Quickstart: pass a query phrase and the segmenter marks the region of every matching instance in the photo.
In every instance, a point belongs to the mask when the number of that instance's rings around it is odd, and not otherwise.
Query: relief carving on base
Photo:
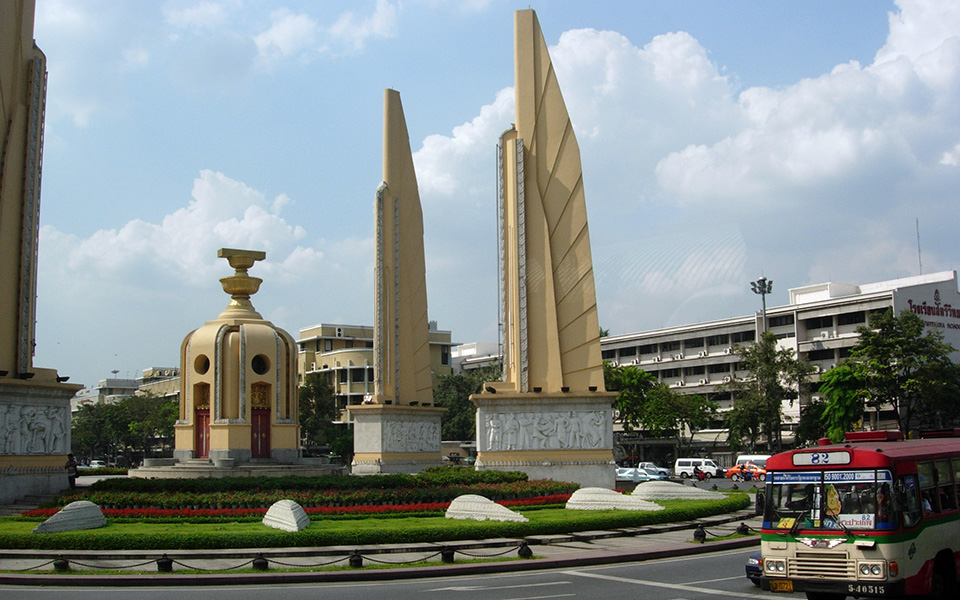
[[[610,420],[607,411],[570,411],[551,413],[538,413],[534,412],[487,414],[483,416],[482,424],[484,428],[481,451],[596,449],[608,448],[606,431]]]
[[[68,415],[65,407],[8,404],[10,405],[0,405],[0,450],[7,455],[48,454],[62,454],[67,452]]]
[[[440,452],[440,424],[425,422],[399,422],[395,421],[386,424],[386,433],[384,441],[384,452]]]

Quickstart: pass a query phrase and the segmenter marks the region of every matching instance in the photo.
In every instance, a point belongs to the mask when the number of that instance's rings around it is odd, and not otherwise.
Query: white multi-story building
[[[960,297],[956,271],[944,272],[860,285],[825,283],[789,289],[789,305],[766,308],[767,330],[777,336],[780,347],[792,349],[797,355],[810,361],[814,367],[813,383],[819,382],[819,374],[831,368],[848,355],[858,339],[857,328],[867,324],[870,314],[891,309],[897,314],[904,310],[913,311],[922,317],[927,327],[942,332],[945,341],[960,350]],[[763,314],[759,311],[753,315],[607,337],[601,340],[602,358],[619,365],[635,365],[650,373],[680,393],[702,395],[717,402],[721,411],[729,410],[736,400],[721,386],[735,377],[744,377],[749,374],[740,368],[735,347],[753,344],[763,329]],[[630,459],[668,461],[675,449],[669,440],[644,439],[642,434],[620,436]],[[719,419],[712,428],[699,432],[695,439],[698,452],[709,453],[725,462],[731,455],[726,447],[727,433]],[[783,431],[785,440],[791,440],[803,408],[815,394],[796,402],[783,404]],[[496,362],[496,352],[489,352],[486,357],[465,348],[470,357],[460,367],[464,370]],[[886,414],[871,414],[867,427],[884,426]],[[954,362],[960,362],[959,350],[952,355]]]
[[[862,285],[825,283],[789,289],[790,304],[766,309],[767,330],[776,336],[781,347],[791,349],[811,362],[815,369],[813,381],[848,355],[858,339],[857,328],[867,324],[870,314],[891,309],[897,314],[906,309],[921,315],[927,327],[940,331],[953,348],[960,348],[960,294],[955,270]],[[754,315],[609,337],[602,339],[602,357],[618,365],[636,365],[682,393],[696,393],[716,401],[722,410],[728,410],[736,400],[720,386],[734,377],[743,377],[748,374],[740,369],[735,347],[753,344],[763,329],[763,315],[759,312]],[[704,451],[720,451],[725,444],[726,432],[718,421],[715,428],[700,432],[696,438]],[[783,404],[783,432],[786,439],[791,438],[803,407],[811,398],[804,398],[797,402]],[[867,425],[875,427],[884,420],[884,414],[874,414]],[[960,351],[951,357],[960,363]]]

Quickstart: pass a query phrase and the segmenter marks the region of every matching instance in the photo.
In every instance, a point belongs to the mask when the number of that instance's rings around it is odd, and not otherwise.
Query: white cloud
[[[228,12],[223,3],[204,1],[182,8],[175,8],[167,7],[164,11],[165,18],[168,23],[179,28],[213,28],[221,25],[227,20]]]
[[[954,166],[960,165],[960,143],[956,144],[952,150],[943,153],[940,163],[941,165]]]
[[[328,32],[333,38],[339,41],[352,50],[361,50],[369,39],[386,38],[394,37],[397,33],[398,5],[391,3],[387,0],[378,0],[373,14],[367,17],[358,17],[354,12],[350,11],[343,13],[334,24],[329,27]]]
[[[295,14],[287,9],[281,9],[271,14],[271,25],[269,29],[253,38],[262,57],[273,60],[301,53],[314,45],[317,36],[318,26],[316,21],[306,14]]]
[[[433,195],[450,196],[474,189],[489,179],[489,173],[481,172],[474,167],[487,161],[500,136],[513,120],[514,108],[514,88],[505,88],[497,93],[493,103],[481,107],[479,115],[470,121],[453,128],[451,136],[436,134],[428,136],[414,155],[419,187],[422,195],[427,198]]]
[[[265,280],[253,302],[265,317],[296,334],[296,328],[318,320],[316,302],[339,304],[349,322],[367,322],[370,271],[370,240],[352,240],[313,247],[298,243],[307,235],[303,228],[287,223],[279,213],[291,200],[282,195],[270,201],[260,192],[221,173],[205,170],[195,179],[189,203],[153,224],[137,218],[116,230],[99,230],[85,239],[45,225],[41,230],[38,337],[46,342],[38,345],[51,351],[61,338],[73,340],[73,344],[94,345],[100,352],[73,357],[68,367],[80,382],[94,383],[109,356],[119,349],[116,364],[135,370],[145,365],[176,365],[180,341],[190,330],[217,316],[227,302],[216,280],[231,273],[229,267],[215,256],[220,247],[266,250],[267,260],[254,266],[252,274]],[[338,289],[329,282],[350,279],[350,285]],[[45,366],[45,354],[38,352],[38,366]],[[328,245],[329,252],[318,247]]]

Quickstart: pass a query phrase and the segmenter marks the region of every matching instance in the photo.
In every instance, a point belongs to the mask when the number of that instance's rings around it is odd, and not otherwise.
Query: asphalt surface
[[[758,534],[761,522],[751,509],[699,520],[642,527],[523,538],[383,545],[213,550],[121,551],[44,551],[0,549],[0,584],[11,585],[131,586],[208,585],[383,580],[522,571],[640,561],[755,546],[759,546],[759,535],[729,540],[709,540],[731,534],[743,525]],[[280,571],[293,568],[313,569],[346,565],[360,567],[340,570]],[[694,530],[702,525],[706,534],[706,544],[694,541]],[[532,556],[523,560],[515,560],[526,547]],[[256,572],[237,573],[232,571],[253,568]],[[56,572],[66,566],[68,573]]]

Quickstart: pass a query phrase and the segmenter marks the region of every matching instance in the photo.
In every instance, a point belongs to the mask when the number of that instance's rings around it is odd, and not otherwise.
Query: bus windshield
[[[854,530],[893,529],[897,527],[897,518],[892,506],[893,479],[890,470],[841,470],[768,473],[765,497],[764,527],[792,530],[800,529]]]

